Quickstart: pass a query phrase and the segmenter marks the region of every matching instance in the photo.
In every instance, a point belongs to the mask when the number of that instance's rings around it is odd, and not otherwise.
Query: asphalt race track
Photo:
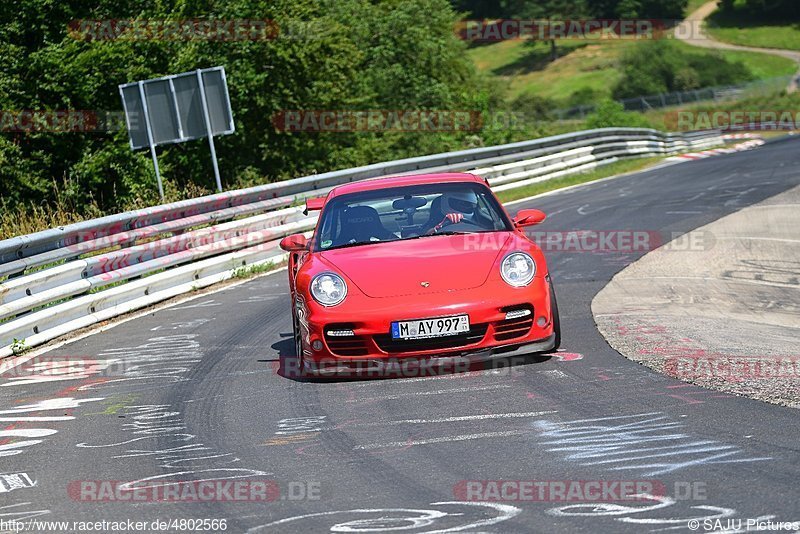
[[[279,371],[293,351],[285,270],[147,315],[49,352],[46,357],[73,363],[56,374],[4,373],[0,386],[2,429],[0,434],[0,520],[95,521],[227,519],[227,532],[625,532],[690,531],[689,519],[715,521],[729,532],[745,532],[747,520],[800,521],[800,418],[795,410],[698,388],[662,376],[623,357],[610,348],[595,328],[590,309],[591,298],[618,272],[642,253],[549,252],[550,269],[558,292],[564,340],[557,356],[533,357],[505,368],[406,379],[303,381],[281,376]],[[800,184],[800,138],[771,142],[756,150],[664,167],[563,192],[511,207],[539,207],[550,218],[536,230],[639,230],[680,234]],[[211,479],[268,482],[266,495],[198,501],[160,502],[144,497],[120,502],[97,481],[132,482],[131,487],[157,487],[167,482]],[[553,494],[540,499],[493,492],[491,481],[637,482],[653,496],[630,501],[582,504]]]

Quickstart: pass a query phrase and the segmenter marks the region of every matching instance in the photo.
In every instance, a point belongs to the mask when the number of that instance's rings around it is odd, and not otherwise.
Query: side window
[[[487,201],[485,195],[480,195],[478,198],[478,202],[477,209],[480,216],[484,218],[491,219],[490,210],[487,204]]]
[[[503,228],[503,224],[496,211],[489,202],[488,195],[484,193],[480,193],[478,196],[478,200],[476,212],[477,223],[485,225],[486,229],[498,230]]]
[[[338,240],[342,230],[341,221],[342,209],[338,206],[332,206],[327,209],[331,210],[330,214],[324,218],[325,223],[320,233],[321,234],[320,247],[322,249],[328,248]]]

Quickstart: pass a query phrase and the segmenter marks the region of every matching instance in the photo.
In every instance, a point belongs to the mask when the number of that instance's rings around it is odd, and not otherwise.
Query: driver
[[[477,194],[473,191],[456,191],[452,192],[445,192],[439,198],[439,207],[441,212],[444,216],[441,221],[426,232],[428,234],[432,234],[437,232],[445,226],[461,222],[466,216],[474,213],[477,205]]]

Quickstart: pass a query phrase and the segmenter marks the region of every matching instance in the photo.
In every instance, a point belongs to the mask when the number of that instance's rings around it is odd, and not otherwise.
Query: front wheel
[[[555,351],[560,348],[561,342],[561,335],[560,316],[559,314],[556,296],[552,281],[548,276],[548,281],[550,294],[552,319],[555,337],[554,344],[552,351]]]

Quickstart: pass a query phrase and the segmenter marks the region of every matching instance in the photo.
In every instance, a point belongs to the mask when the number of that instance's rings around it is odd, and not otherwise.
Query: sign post
[[[217,190],[222,192],[222,186],[213,136],[232,134],[235,130],[224,68],[221,66],[120,85],[119,88],[128,127],[131,150],[149,148],[157,177],[160,197],[164,200],[163,185],[157,160],[156,146],[204,138],[208,139]]]
[[[217,161],[217,160],[210,119],[204,81],[199,69],[196,73],[200,96],[201,97],[204,120],[208,138],[209,146],[212,158],[212,162],[218,191],[222,193],[222,188]]]
[[[147,102],[145,96],[143,83],[141,80],[138,84],[138,88],[142,104],[148,142],[154,166],[160,197],[162,204],[165,200],[162,181],[158,164],[155,146],[152,135],[152,129],[147,108]]]

